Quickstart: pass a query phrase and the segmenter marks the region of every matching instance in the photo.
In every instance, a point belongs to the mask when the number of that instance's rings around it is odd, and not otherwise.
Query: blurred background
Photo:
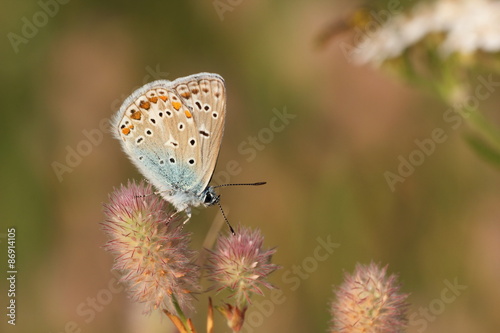
[[[16,227],[17,275],[17,326],[8,325],[2,312],[1,332],[174,332],[168,319],[157,314],[142,316],[142,306],[130,303],[111,270],[113,258],[101,248],[107,240],[98,223],[103,220],[102,204],[108,200],[108,194],[129,179],[142,179],[109,132],[107,122],[131,91],[154,79],[173,79],[199,72],[216,72],[224,77],[227,89],[227,116],[225,134],[214,179],[219,182],[269,182],[265,187],[234,187],[220,189],[222,203],[232,223],[262,229],[266,246],[278,248],[273,261],[283,267],[269,278],[284,294],[277,302],[265,303],[271,294],[254,298],[255,306],[248,314],[245,332],[324,332],[329,328],[332,287],[341,284],[345,272],[352,272],[356,264],[374,262],[388,266],[388,273],[398,273],[403,292],[410,293],[410,332],[499,332],[500,278],[499,170],[476,155],[463,139],[467,124],[454,127],[442,117],[449,107],[434,96],[372,66],[355,66],[338,45],[352,40],[341,35],[318,46],[317,41],[322,32],[353,9],[352,1],[146,1],[142,2],[57,0],[21,1],[6,0],[2,6],[0,25],[2,30],[0,84],[3,97],[1,154],[1,268],[5,273],[7,228]],[[387,182],[388,171],[396,176],[418,146],[415,141],[430,139],[434,130],[441,128],[446,138],[421,162],[392,185]],[[186,227],[193,235],[192,247],[199,250],[212,223],[222,219],[217,208],[200,209]],[[499,92],[495,91],[480,106],[491,121],[498,123]],[[203,331],[207,297],[200,294],[194,323]],[[2,308],[7,307],[7,284],[1,282]],[[228,332],[217,313],[216,332]],[[450,285],[463,286],[449,293]]]

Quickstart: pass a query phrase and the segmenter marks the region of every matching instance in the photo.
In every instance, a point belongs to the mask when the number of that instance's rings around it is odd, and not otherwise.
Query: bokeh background
[[[142,179],[104,125],[134,88],[155,79],[172,79],[203,71],[219,73],[225,78],[228,96],[225,134],[215,176],[223,180],[230,160],[240,164],[228,182],[268,181],[265,187],[235,187],[221,189],[222,203],[233,223],[261,229],[267,246],[278,248],[273,261],[283,267],[269,278],[284,293],[278,305],[265,303],[271,293],[253,299],[258,310],[248,318],[246,332],[326,332],[330,322],[329,304],[333,298],[332,286],[341,284],[344,272],[352,272],[357,263],[378,262],[399,275],[403,292],[411,293],[409,314],[425,321],[410,326],[408,332],[499,332],[500,278],[499,170],[479,158],[463,140],[467,125],[453,129],[442,117],[448,106],[429,94],[371,66],[354,66],[340,49],[337,38],[318,48],[318,35],[355,6],[349,1],[143,1],[6,1],[1,5],[0,82],[3,105],[2,110],[0,230],[2,272],[6,271],[5,239],[8,226],[17,228],[17,326],[6,324],[6,285],[3,277],[1,332],[174,332],[169,321],[158,314],[143,317],[141,306],[133,305],[113,283],[112,257],[101,248],[106,239],[98,223],[103,220],[102,204],[114,188],[130,179]],[[434,129],[442,127],[448,138],[392,191],[385,179],[384,172],[398,173],[399,157],[407,158],[417,147],[414,141],[429,138]],[[186,228],[193,233],[192,248],[200,249],[212,223],[222,221],[217,207],[200,210]],[[498,109],[500,94],[496,91],[480,105],[490,121],[499,123]],[[322,261],[314,259],[315,249],[326,241],[339,245]],[[286,111],[291,116],[280,131],[269,131],[271,119]],[[194,323],[203,329],[207,298],[201,294]],[[447,281],[465,286],[452,300],[443,296]],[[14,45],[8,35],[29,36]],[[217,332],[228,331],[218,315]],[[31,31],[25,22],[39,22]],[[42,11],[51,13],[44,22]]]

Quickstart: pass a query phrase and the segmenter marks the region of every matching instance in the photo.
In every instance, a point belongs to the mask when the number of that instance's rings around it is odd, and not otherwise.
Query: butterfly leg
[[[190,220],[191,216],[192,216],[191,211],[188,207],[186,210],[182,211],[176,211],[171,215],[166,223],[168,224],[169,223],[177,217],[177,215],[181,214],[181,213],[185,212],[186,216],[186,217],[182,222],[181,228]]]
[[[187,207],[185,211],[186,215],[186,219],[183,221],[183,225],[185,225],[190,219],[192,215],[191,209],[189,206],[188,209]]]

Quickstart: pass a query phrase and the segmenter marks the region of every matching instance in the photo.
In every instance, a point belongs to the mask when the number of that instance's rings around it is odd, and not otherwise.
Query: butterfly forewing
[[[214,170],[222,138],[225,116],[225,92],[223,79],[215,74],[202,73],[171,81],[161,80],[150,83],[135,91],[124,103],[112,123],[117,137],[121,140],[123,149],[145,177],[161,191],[181,191],[196,197],[206,188]]]
[[[192,117],[195,131],[192,135],[198,152],[200,152],[201,164],[200,163],[202,177],[199,181],[204,184],[203,189],[208,185],[217,161],[224,129],[226,100],[224,82],[219,75],[215,76],[203,77],[197,80],[192,80],[177,86],[176,90],[186,106]],[[190,137],[189,146],[194,143]]]

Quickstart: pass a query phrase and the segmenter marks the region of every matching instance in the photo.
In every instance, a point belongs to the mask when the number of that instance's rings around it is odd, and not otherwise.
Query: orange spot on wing
[[[141,101],[139,105],[139,107],[144,109],[149,110],[151,106],[151,104],[149,102]]]
[[[148,100],[153,103],[157,103],[158,99],[158,97],[149,97]]]
[[[134,113],[130,115],[130,118],[136,120],[140,120],[142,115],[143,114],[139,111],[138,111],[134,112]]]
[[[189,112],[191,111],[185,110],[185,114],[187,118],[192,118],[192,114]]]
[[[172,106],[173,106],[175,110],[179,110],[181,106],[181,103],[177,102],[172,102]]]
[[[158,97],[164,101],[164,102],[168,100],[168,97],[164,95]]]
[[[123,127],[122,132],[124,135],[128,135],[130,133],[130,129],[128,128],[124,128]]]
[[[185,92],[180,95],[185,98],[189,98],[191,95],[191,93],[187,92]]]

